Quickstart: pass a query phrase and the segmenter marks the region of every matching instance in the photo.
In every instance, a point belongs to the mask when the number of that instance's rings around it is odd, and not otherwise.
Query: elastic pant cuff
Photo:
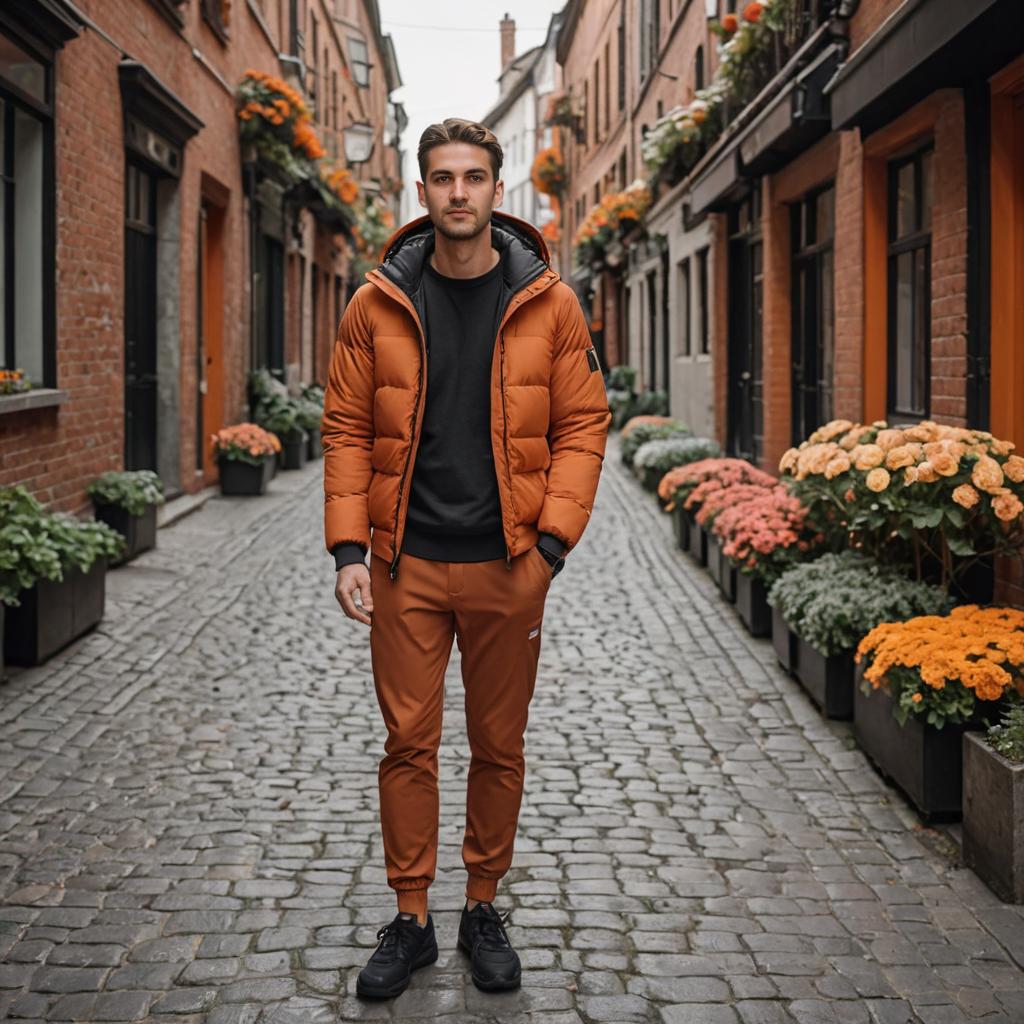
[[[481,902],[493,902],[497,891],[498,880],[469,875],[466,890],[466,898]]]
[[[423,919],[426,915],[428,904],[428,889],[397,890],[398,912],[413,914]]]

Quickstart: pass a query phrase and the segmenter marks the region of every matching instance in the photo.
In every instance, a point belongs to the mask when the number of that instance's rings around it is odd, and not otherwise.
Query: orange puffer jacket
[[[508,559],[535,545],[540,531],[556,536],[569,550],[579,541],[592,509],[604,453],[610,414],[603,379],[580,304],[574,293],[548,265],[548,251],[543,237],[528,222],[494,211],[490,225],[492,244],[505,257],[499,322],[491,371],[491,437]],[[342,543],[356,543],[389,561],[395,579],[424,407],[427,350],[421,278],[424,264],[434,247],[434,226],[427,216],[401,227],[388,242],[383,260],[351,298],[340,323],[330,366],[321,431],[324,455],[325,539],[329,552]]]

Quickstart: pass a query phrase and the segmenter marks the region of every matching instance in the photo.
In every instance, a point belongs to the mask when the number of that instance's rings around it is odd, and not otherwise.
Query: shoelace
[[[502,946],[510,945],[504,926],[510,921],[510,912],[507,911],[499,915],[490,904],[480,904],[486,908],[477,919],[477,923],[482,941],[490,941]]]
[[[401,918],[397,918],[381,928],[375,933],[379,943],[377,953],[392,957],[397,956],[401,950],[403,937],[407,940],[411,939],[413,934],[409,929],[409,925],[416,926],[414,922],[403,922]]]

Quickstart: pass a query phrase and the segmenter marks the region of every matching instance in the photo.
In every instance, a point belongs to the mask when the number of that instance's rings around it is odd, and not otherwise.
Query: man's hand
[[[369,571],[364,563],[355,563],[343,567],[337,574],[335,595],[346,616],[370,626],[373,606]],[[352,596],[358,591],[361,604],[356,604]]]

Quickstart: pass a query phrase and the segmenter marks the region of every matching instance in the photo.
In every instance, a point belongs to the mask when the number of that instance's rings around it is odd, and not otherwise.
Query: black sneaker
[[[414,916],[406,918],[399,914],[387,925],[381,928],[377,934],[379,945],[357,978],[356,995],[373,998],[389,998],[399,995],[408,986],[413,970],[437,961],[438,952],[432,918],[428,913],[426,925],[420,926]]]
[[[457,946],[470,956],[472,965],[472,979],[477,988],[486,991],[494,991],[518,988],[521,981],[521,968],[520,961],[507,936],[504,925],[508,920],[508,914],[499,915],[490,903],[481,902],[471,911],[464,907],[461,916]]]

